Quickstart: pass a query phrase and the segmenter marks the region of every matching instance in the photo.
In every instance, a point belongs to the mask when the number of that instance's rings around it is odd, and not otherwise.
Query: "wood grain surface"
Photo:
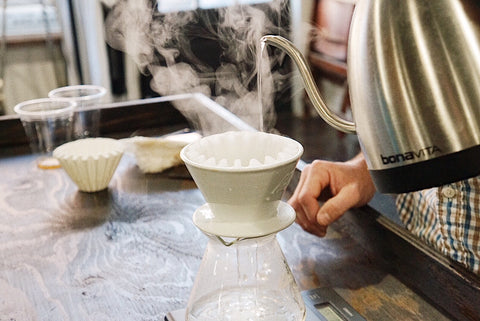
[[[193,225],[191,217],[196,208],[205,202],[183,166],[158,174],[143,175],[130,155],[124,156],[107,190],[96,193],[81,193],[62,170],[38,170],[34,164],[34,156],[28,155],[0,159],[0,280],[0,321],[49,320],[162,320],[167,312],[185,307],[207,240],[205,236]],[[304,232],[295,224],[278,234],[279,241],[301,290],[324,286],[333,287],[356,309],[369,320],[448,320],[442,314],[394,277],[386,272],[382,263],[368,248],[358,244],[356,240],[333,226],[326,238],[320,239]]]

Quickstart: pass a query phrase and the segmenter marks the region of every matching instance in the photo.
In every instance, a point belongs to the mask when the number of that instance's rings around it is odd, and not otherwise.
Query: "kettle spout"
[[[305,89],[308,96],[317,112],[327,124],[340,131],[351,134],[355,134],[356,132],[354,123],[341,118],[334,113],[326,104],[317,87],[310,69],[303,54],[288,40],[280,36],[274,35],[266,35],[261,38],[261,48],[263,49],[266,44],[282,49],[294,62],[298,69],[302,77]]]

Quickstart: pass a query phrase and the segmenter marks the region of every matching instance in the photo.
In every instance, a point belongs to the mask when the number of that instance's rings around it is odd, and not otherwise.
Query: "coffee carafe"
[[[263,45],[267,44],[283,49],[293,60],[300,70],[308,96],[322,118],[333,127],[344,132],[357,134],[372,177],[378,190],[384,193],[396,193],[407,192],[445,184],[475,176],[480,172],[480,2],[473,0],[359,0],[356,6],[351,25],[348,46],[348,80],[352,112],[355,123],[342,119],[327,107],[316,86],[305,58],[289,41],[279,36],[269,35],[261,39]]]

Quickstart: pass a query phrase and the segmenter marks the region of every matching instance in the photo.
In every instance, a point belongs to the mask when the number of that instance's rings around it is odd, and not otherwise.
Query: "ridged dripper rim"
[[[184,147],[181,151],[180,156],[184,163],[201,169],[222,171],[229,172],[247,172],[261,170],[266,170],[296,161],[300,158],[304,150],[302,145],[298,142],[290,138],[284,136],[262,132],[232,131],[205,137]],[[261,150],[262,146],[273,151],[273,154],[258,158],[252,157],[248,159],[241,159],[244,155],[231,159],[222,158],[216,159],[212,154],[205,156],[205,153],[214,153],[213,148],[222,143],[222,152],[229,148],[232,153],[248,150],[250,153],[252,149]],[[272,145],[278,140],[282,140],[282,148],[275,149]],[[252,137],[256,139],[255,146],[242,146],[242,144],[251,143]],[[204,151],[200,151],[203,147]]]

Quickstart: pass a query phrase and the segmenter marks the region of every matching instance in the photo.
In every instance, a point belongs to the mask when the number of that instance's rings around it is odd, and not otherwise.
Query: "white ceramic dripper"
[[[278,135],[259,132],[238,131],[240,132],[228,132],[209,136],[187,146],[182,150],[180,155],[205,199],[207,204],[197,210],[194,216],[194,223],[203,231],[215,235],[233,237],[250,237],[266,235],[276,232],[290,225],[296,216],[292,208],[285,203],[281,202],[281,198],[292,177],[295,167],[303,152],[303,148],[301,144],[289,138]]]

